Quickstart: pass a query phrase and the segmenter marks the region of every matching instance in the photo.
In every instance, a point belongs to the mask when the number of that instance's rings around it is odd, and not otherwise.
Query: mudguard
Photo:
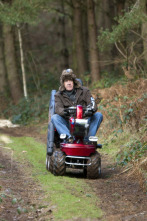
[[[47,153],[48,155],[52,155],[53,151],[54,141],[54,130],[55,130],[54,126],[51,121],[51,118],[52,116],[55,112],[55,96],[54,98],[56,91],[57,90],[53,90],[52,89],[51,94],[49,105],[49,121],[48,126],[47,141]]]

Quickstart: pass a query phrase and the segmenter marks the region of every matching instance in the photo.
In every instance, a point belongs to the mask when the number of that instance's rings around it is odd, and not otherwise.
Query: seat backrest
[[[76,81],[77,79],[80,83],[82,87],[83,85],[83,83],[81,79],[76,78]]]
[[[49,105],[49,117],[50,119],[55,112],[55,98],[56,90],[52,90],[51,93],[51,95]]]

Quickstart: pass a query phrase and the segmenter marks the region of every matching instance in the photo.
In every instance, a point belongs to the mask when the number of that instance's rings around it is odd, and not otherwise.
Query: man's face
[[[74,85],[73,80],[64,80],[64,86],[67,91],[71,91],[73,89]]]

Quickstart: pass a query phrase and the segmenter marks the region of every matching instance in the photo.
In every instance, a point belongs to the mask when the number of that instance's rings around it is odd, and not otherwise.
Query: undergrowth
[[[147,143],[143,142],[139,141],[141,140],[136,140],[134,139],[133,141],[129,142],[124,146],[123,147],[120,151],[116,156],[117,163],[123,166],[129,164],[127,163],[131,163],[135,164],[134,163],[139,161],[145,154],[147,150]]]
[[[17,124],[26,125],[32,122],[34,123],[37,122],[37,123],[42,120],[47,119],[48,119],[48,114],[49,102],[50,94],[48,93],[40,97],[39,96],[37,97],[28,98],[28,100],[24,99],[24,98],[20,100],[20,101],[17,105],[11,104],[7,107],[3,113],[3,116],[6,118],[11,118],[12,123]]]
[[[100,89],[104,88],[108,88],[117,83],[122,84],[126,84],[127,82],[127,78],[124,76],[126,75],[118,74],[118,72],[102,72],[101,74],[101,78],[100,80],[95,82],[91,82],[91,78],[90,74],[86,73],[83,79],[85,83],[85,85],[90,87],[92,90],[96,88],[100,88]]]
[[[127,83],[127,79],[126,79],[125,75],[119,74],[115,72],[110,73],[106,72],[103,72],[102,75],[101,79],[98,81],[93,83],[92,88],[93,89],[98,88],[102,89],[103,88],[108,88],[117,83],[121,84],[125,84]]]

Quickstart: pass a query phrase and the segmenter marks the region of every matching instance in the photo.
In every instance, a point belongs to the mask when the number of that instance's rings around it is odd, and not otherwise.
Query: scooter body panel
[[[93,152],[94,154],[96,150],[94,145],[90,144],[90,145],[81,144],[73,143],[74,144],[66,143],[62,143],[60,144],[61,150],[62,151],[68,156],[68,155],[73,156],[82,156],[89,157]]]

